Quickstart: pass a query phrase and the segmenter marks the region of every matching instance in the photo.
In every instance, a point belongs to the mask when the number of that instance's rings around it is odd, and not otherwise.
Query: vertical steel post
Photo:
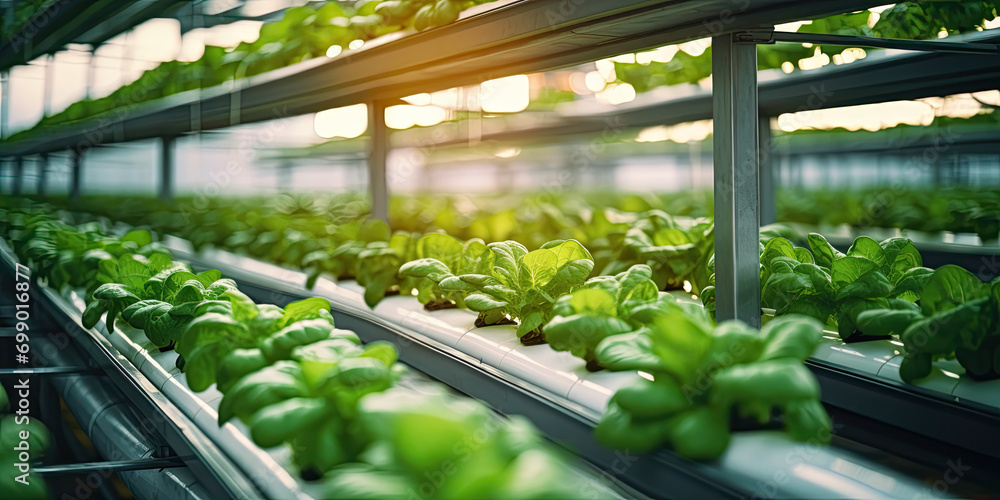
[[[96,77],[96,51],[99,46],[91,46],[89,54],[85,85],[86,85],[86,99],[94,99],[94,88]]]
[[[14,160],[14,175],[12,179],[12,196],[16,197],[21,195],[23,178],[23,156],[17,156]]]
[[[82,165],[83,151],[77,148],[70,149],[71,165],[70,201],[77,202],[81,199],[82,185]]]
[[[43,117],[49,116],[51,112],[51,106],[53,87],[54,59],[54,55],[50,54],[46,56],[43,80]]]
[[[277,189],[278,193],[291,193],[292,189],[292,167],[293,169],[292,161],[283,161],[277,168]]]
[[[389,150],[385,113],[386,106],[384,102],[374,101],[368,105],[369,116],[368,123],[370,134],[370,151],[368,165],[368,181],[372,207],[371,213],[372,217],[388,222],[388,211],[387,158]]]
[[[119,68],[121,86],[124,86],[128,84],[128,72],[131,54],[131,49],[130,40],[133,36],[133,31],[129,30],[124,33],[122,50]]]
[[[759,228],[760,222],[758,192],[759,163],[757,77],[756,45],[736,43],[733,34],[712,37],[713,62],[714,180],[715,216],[716,314],[719,321],[738,319],[758,328],[760,324]]]
[[[165,136],[161,138],[160,159],[160,172],[159,197],[164,200],[169,200],[173,198],[174,184],[174,144],[175,138],[171,136]]]
[[[41,153],[39,156],[37,185],[36,188],[36,194],[40,197],[44,197],[46,194],[46,183],[49,166],[49,157],[47,153]]]
[[[5,139],[10,135],[8,125],[9,119],[10,93],[11,83],[9,70],[5,70],[0,73],[0,139]]]
[[[777,222],[776,205],[775,174],[774,147],[771,134],[770,117],[763,116],[758,119],[759,126],[758,133],[760,147],[759,160],[759,166],[760,170],[759,183],[760,224],[769,224]]]
[[[690,141],[688,144],[689,181],[690,188],[695,191],[698,187],[698,181],[702,168],[702,141]]]

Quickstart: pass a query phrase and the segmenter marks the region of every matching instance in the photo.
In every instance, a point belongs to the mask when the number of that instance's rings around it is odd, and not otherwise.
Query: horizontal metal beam
[[[67,44],[73,41],[74,37],[86,31],[92,26],[98,24],[111,17],[129,2],[118,0],[58,0],[53,2],[45,9],[34,12],[32,18],[16,33],[9,34],[0,46],[0,68],[7,68],[30,61],[41,55],[54,53]]]
[[[914,52],[901,54],[871,54],[864,60],[845,65],[833,66],[775,77],[762,73],[759,85],[759,107],[762,116],[777,116],[783,113],[982,91],[995,89],[1000,78],[1000,65],[993,59],[976,54],[951,54]],[[658,89],[638,96],[635,101],[592,112],[546,117],[527,124],[508,125],[495,132],[485,131],[480,138],[484,141],[526,144],[550,144],[556,139],[599,134],[610,128],[614,130],[632,129],[712,119],[712,92],[690,87],[676,86],[674,98],[662,98],[667,88]],[[418,145],[438,129],[446,130],[449,139],[435,143],[438,147],[467,144],[467,139],[455,124],[446,123],[433,127],[429,133],[418,136],[419,130],[397,131],[390,138],[395,147]],[[954,37],[975,42],[1000,42],[1000,29],[996,33],[984,32]]]
[[[737,32],[737,41],[744,43],[772,43],[776,42],[807,43],[855,47],[868,47],[916,51],[992,55],[1000,55],[1000,45],[988,43],[962,42],[939,40],[916,40],[885,38],[846,35],[769,31],[762,31]]]
[[[87,474],[93,472],[118,472],[185,467],[184,459],[176,457],[150,458],[144,459],[67,464],[36,466],[32,470],[42,476],[58,476]]]
[[[173,12],[168,12],[191,3],[179,0],[142,0],[128,2],[114,15],[88,25],[88,30],[73,37],[71,42],[76,43],[88,44],[92,46],[103,44],[108,40],[154,17],[169,17]]]

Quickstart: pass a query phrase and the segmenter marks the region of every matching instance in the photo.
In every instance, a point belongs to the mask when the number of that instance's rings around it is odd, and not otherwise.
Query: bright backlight
[[[527,108],[530,99],[529,90],[530,92],[529,78],[525,75],[517,75],[488,81],[481,84],[480,101],[482,111],[490,113],[513,113],[522,111]]]
[[[915,101],[897,101],[847,107],[796,112],[779,115],[778,124],[780,129],[787,132],[803,129],[829,129],[840,127],[853,131],[861,129],[875,131],[901,124],[918,125],[928,125],[933,121],[935,114],[934,108],[926,103]]]
[[[415,126],[429,126],[437,124],[443,121],[447,118],[447,111],[441,107],[435,106],[426,106],[399,105],[387,107],[385,114],[386,126],[393,129],[406,129]]]
[[[335,108],[316,113],[314,120],[314,129],[317,135],[327,139],[336,137],[353,138],[361,136],[367,130],[368,118],[367,106],[363,103],[350,106]]]

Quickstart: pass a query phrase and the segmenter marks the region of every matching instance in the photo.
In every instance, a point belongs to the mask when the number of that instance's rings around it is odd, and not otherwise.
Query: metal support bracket
[[[23,165],[24,159],[21,155],[14,158],[14,169],[12,181],[12,196],[17,197],[22,194],[24,171]]]
[[[164,200],[169,200],[173,198],[174,182],[174,170],[175,166],[174,157],[174,144],[175,138],[171,136],[165,136],[161,138],[160,159],[160,172],[159,197]]]
[[[760,224],[765,225],[777,222],[776,201],[776,186],[775,163],[771,130],[770,125],[770,118],[766,116],[760,116],[758,120],[759,156],[759,190]]]
[[[83,151],[77,147],[70,150],[71,166],[70,200],[77,203],[80,199],[82,194],[82,171]]]
[[[773,28],[768,29],[750,30],[734,33],[733,36],[734,43],[747,44],[774,44],[775,42],[774,36],[775,32]]]
[[[49,157],[48,153],[42,153],[39,155],[38,174],[36,188],[36,194],[40,197],[45,197],[47,189],[47,176],[49,168]]]
[[[757,71],[756,44],[737,43],[737,36],[732,34],[713,37],[713,76],[714,171],[715,215],[716,315],[719,322],[736,318],[754,327],[760,327],[759,219],[759,165]]]

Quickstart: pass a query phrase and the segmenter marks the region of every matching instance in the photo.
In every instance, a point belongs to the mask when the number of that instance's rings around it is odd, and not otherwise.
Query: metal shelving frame
[[[186,134],[313,112],[346,105],[391,100],[417,93],[473,84],[518,73],[546,71],[660,45],[871,7],[880,2],[871,0],[797,2],[789,0],[726,0],[690,1],[646,0],[570,2],[563,0],[499,0],[489,10],[471,15],[451,25],[419,33],[389,35],[332,59],[319,58],[279,70],[206,89],[195,90],[127,107],[112,114],[77,121],[10,143],[0,144],[0,157],[20,157],[60,151],[86,151],[100,145]],[[164,197],[170,196],[170,187],[162,183],[160,190]],[[387,146],[372,145],[372,151],[387,151]],[[372,185],[376,194],[386,188]]]
[[[8,34],[0,45],[0,79],[2,83],[2,112],[0,116],[0,133],[7,137],[7,116],[10,99],[9,71],[11,67],[29,62],[41,56],[48,56],[50,64],[53,54],[71,43],[89,44],[92,50],[106,41],[145,21],[185,4],[181,0],[141,0],[137,1],[107,0],[88,1],[76,0],[56,0],[34,15],[18,32]],[[47,64],[43,84],[43,113],[48,115],[53,78]],[[4,2],[8,18],[13,16],[15,1],[9,0]]]
[[[806,42],[853,46],[871,46],[938,53],[954,53],[975,55],[998,67],[996,56],[1000,54],[1000,45],[993,43],[901,40],[851,36],[780,33],[772,29],[740,32],[713,38],[713,96],[716,243],[715,250],[716,274],[716,316],[719,321],[739,319],[753,326],[760,327],[760,293],[759,250],[761,157],[770,157],[770,138],[761,141],[757,134],[766,126],[761,124],[758,103],[756,44],[781,42],[802,43]],[[991,61],[984,56],[994,56]]]
[[[500,0],[495,8],[468,16],[451,25],[420,33],[390,35],[332,59],[321,58],[228,84],[187,92],[130,107],[112,118],[98,117],[71,123],[10,143],[0,144],[0,157],[13,158],[16,169],[14,191],[19,193],[25,156],[65,151],[73,153],[72,195],[79,198],[82,157],[87,150],[106,144],[161,137],[161,197],[172,197],[173,137],[364,102],[371,113],[370,185],[376,217],[386,217],[388,197],[384,159],[389,147],[383,112],[386,102],[419,92],[435,91],[521,73],[545,71],[662,45],[711,36],[713,43],[713,95],[692,97],[683,102],[702,115],[710,98],[714,128],[715,164],[717,319],[737,318],[753,325],[760,325],[758,233],[761,218],[773,214],[773,207],[762,207],[760,189],[771,184],[761,168],[770,144],[761,118],[796,109],[817,95],[812,83],[825,84],[818,108],[922,97],[933,91],[934,82],[905,73],[909,68],[944,78],[936,83],[958,92],[982,90],[984,81],[1000,71],[988,54],[996,54],[996,43],[921,42],[779,34],[771,29],[776,24],[868,8],[884,3],[879,1],[710,0],[702,1],[639,0],[572,2],[561,0]],[[933,51],[923,57],[901,57],[877,68],[861,64],[758,85],[756,44],[786,41],[806,41]],[[653,125],[670,122],[661,108],[648,118]],[[680,107],[676,116],[686,116]]]

